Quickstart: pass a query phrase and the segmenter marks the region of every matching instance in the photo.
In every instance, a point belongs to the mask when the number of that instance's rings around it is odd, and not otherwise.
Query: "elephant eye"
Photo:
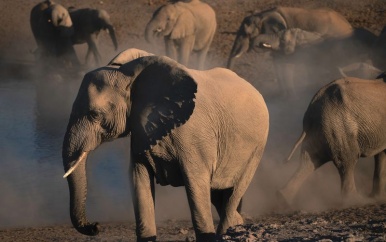
[[[98,121],[99,121],[101,116],[101,113],[95,110],[91,110],[89,113],[88,117],[90,121],[95,121],[93,122]]]

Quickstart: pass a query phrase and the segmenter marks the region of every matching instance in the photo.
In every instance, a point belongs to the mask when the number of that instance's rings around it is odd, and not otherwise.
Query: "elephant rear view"
[[[104,142],[124,137],[131,137],[131,150],[130,178],[137,228],[136,227],[138,241],[156,241],[156,231],[154,205],[155,193],[154,181],[162,185],[185,186],[197,241],[215,241],[215,231],[210,204],[215,206],[220,218],[217,230],[218,235],[225,233],[228,227],[243,223],[238,207],[243,196],[252,179],[261,159],[267,140],[269,125],[269,117],[267,107],[261,94],[249,83],[230,70],[219,68],[203,71],[189,69],[165,56],[153,56],[143,51],[129,49],[112,60],[109,65],[90,72],[85,75],[73,106],[63,144],[63,161],[70,192],[70,213],[73,226],[80,232],[87,235],[97,235],[98,225],[87,221],[85,209],[87,189],[86,163],[87,155]],[[134,57],[142,57],[129,61]]]
[[[153,43],[155,38],[160,37],[164,38],[165,43],[166,55],[186,66],[189,64],[191,53],[196,51],[197,55],[197,65],[198,69],[203,69],[204,67],[206,57],[215,33],[217,25],[215,12],[209,5],[198,0],[193,0],[189,2],[184,2],[178,1],[174,3],[169,3],[158,8],[154,13],[152,18],[146,26],[145,35],[147,41]]]
[[[375,168],[371,195],[380,196],[385,194],[386,182],[386,131],[385,127],[386,119],[386,84],[383,79],[369,80],[349,77],[337,80],[325,86],[318,91],[309,105],[303,119],[303,133],[294,147],[288,159],[290,159],[296,148],[301,144],[301,161],[297,171],[283,188],[278,193],[287,204],[291,204],[300,186],[313,171],[329,161],[333,161],[339,172],[341,183],[341,192],[346,200],[356,196],[356,188],[354,178],[355,167],[359,158],[375,156]]]

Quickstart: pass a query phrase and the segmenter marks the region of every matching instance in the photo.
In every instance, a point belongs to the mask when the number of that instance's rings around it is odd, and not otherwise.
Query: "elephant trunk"
[[[107,29],[112,40],[115,50],[117,50],[118,46],[118,45],[115,33],[114,27],[112,25],[108,25],[110,26],[107,26]]]
[[[249,37],[246,35],[241,35],[239,34],[236,38],[236,39],[233,46],[227,63],[227,67],[228,69],[232,69],[233,68],[234,60],[235,59],[239,57],[245,52],[249,50],[249,46],[250,42]]]
[[[83,155],[74,163],[78,165],[67,178],[68,183],[70,192],[70,213],[71,221],[75,229],[79,232],[83,234],[92,236],[97,235],[99,231],[97,223],[90,224],[86,217],[86,212],[85,208],[86,204],[87,186],[86,167],[86,163],[87,155]],[[70,170],[69,165],[71,163],[69,159],[63,157],[64,166]]]
[[[160,32],[160,29],[156,21],[150,21],[147,25],[145,31],[145,38],[148,43],[154,43],[155,35]]]

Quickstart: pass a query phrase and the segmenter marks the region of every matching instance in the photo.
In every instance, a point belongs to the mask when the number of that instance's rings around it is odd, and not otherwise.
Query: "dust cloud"
[[[69,77],[64,72],[48,73],[45,68],[35,69],[32,64],[34,60],[32,53],[36,45],[29,27],[29,11],[38,1],[17,1],[0,3],[0,8],[5,13],[18,9],[19,16],[2,14],[0,19],[13,27],[0,27],[0,34],[8,38],[0,38],[0,52],[1,60],[10,66],[9,60],[22,64],[25,69],[21,76],[17,67],[4,81],[14,83],[15,76],[23,79],[22,86],[26,83],[33,83],[31,98],[23,101],[30,104],[24,113],[13,98],[9,103],[12,107],[8,115],[23,112],[24,125],[11,140],[2,135],[0,181],[0,228],[31,226],[65,223],[70,224],[69,211],[69,198],[66,180],[62,178],[63,172],[61,156],[61,147],[72,104],[84,74],[97,67],[93,63],[83,66],[81,71]],[[314,77],[312,72],[302,72],[305,68],[300,66],[297,70],[296,87],[302,87],[296,98],[290,100],[280,99],[276,90],[278,84],[272,68],[272,59],[266,54],[247,53],[236,60],[235,71],[258,89],[264,95],[270,114],[270,131],[265,152],[254,179],[244,196],[243,213],[246,217],[253,217],[272,212],[283,212],[276,199],[276,191],[285,184],[295,171],[299,163],[299,150],[286,165],[282,162],[286,157],[302,131],[302,119],[309,102],[316,91],[323,85],[333,80],[333,77]],[[123,139],[104,144],[88,157],[88,171],[89,187],[87,201],[87,212],[91,221],[134,221],[134,215],[130,197],[128,169],[130,143],[128,139]],[[161,1],[114,1],[114,5],[100,1],[84,1],[80,2],[65,0],[59,2],[65,6],[106,8],[116,29],[119,47],[116,53],[107,33],[102,31],[99,35],[99,49],[103,58],[102,63],[106,63],[119,52],[129,48],[143,49],[154,54],[164,55],[163,43],[154,46],[146,43],[143,36],[144,26]],[[231,32],[236,32],[241,20],[252,10],[264,7],[253,1],[242,1],[230,0],[226,6],[220,1],[209,2],[217,11],[219,27],[207,59],[207,68],[225,65],[232,44],[235,37]],[[295,200],[293,208],[298,210],[317,211],[340,206],[340,181],[337,169],[329,162],[313,173],[303,185]],[[159,222],[172,219],[191,219],[184,188],[163,187],[156,185],[156,217]],[[359,193],[366,195],[371,189],[372,172],[374,165],[372,159],[361,159],[357,166],[355,179]],[[78,57],[83,64],[87,45],[77,45],[76,49]],[[1,134],[10,126],[0,126]],[[15,93],[15,97],[26,97],[23,93]],[[11,84],[11,90],[17,90],[18,86]],[[219,14],[225,15],[233,20],[226,19]],[[27,144],[18,140],[28,139]],[[17,114],[13,120],[19,120]],[[234,11],[238,7],[243,10]],[[0,91],[4,87],[1,82]]]

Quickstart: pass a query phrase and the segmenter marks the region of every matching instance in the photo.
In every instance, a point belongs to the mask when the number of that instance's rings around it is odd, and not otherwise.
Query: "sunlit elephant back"
[[[74,29],[74,33],[71,38],[73,44],[82,44],[87,43],[88,47],[87,54],[86,52],[85,62],[88,63],[91,54],[94,56],[95,64],[99,65],[102,59],[102,57],[98,49],[98,35],[102,29],[108,32],[113,44],[114,50],[117,50],[118,44],[114,28],[112,22],[111,24],[110,16],[105,10],[101,9],[93,9],[89,8],[79,9],[71,8],[69,11],[71,18],[73,22]]]
[[[58,60],[61,63],[69,66],[78,65],[79,63],[71,43],[71,37],[74,32],[73,25],[67,9],[62,6],[51,1],[43,1],[32,8],[30,15],[30,23],[33,34],[37,44],[36,56],[38,60],[49,61],[53,58]]]
[[[189,2],[181,2],[169,3],[158,8],[154,13],[145,30],[145,37],[148,42],[153,43],[155,42],[155,38],[164,38],[166,51],[166,55],[186,66],[192,66],[199,69],[204,69],[206,57],[214,36],[217,26],[215,12],[209,5],[198,0],[194,0]],[[197,54],[197,61],[196,65],[193,65],[191,55],[193,51]]]

